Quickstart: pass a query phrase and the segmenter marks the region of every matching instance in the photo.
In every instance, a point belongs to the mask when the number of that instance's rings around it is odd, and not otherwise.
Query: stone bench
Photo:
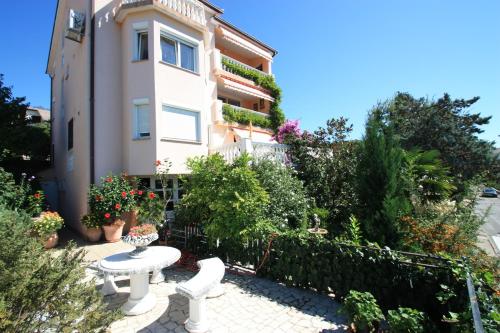
[[[205,301],[207,297],[214,297],[219,296],[223,293],[221,283],[220,284],[225,272],[225,265],[218,257],[198,261],[197,264],[200,270],[195,276],[186,282],[179,284],[176,288],[176,292],[188,298],[189,300],[189,318],[185,324],[185,328],[188,332],[197,333],[207,332],[209,328],[208,322],[206,318],[206,306]]]

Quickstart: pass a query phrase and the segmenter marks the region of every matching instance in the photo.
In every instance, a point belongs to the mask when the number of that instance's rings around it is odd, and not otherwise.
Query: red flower
[[[122,192],[121,194],[124,199],[127,195],[127,192]]]
[[[109,213],[105,213],[104,216],[107,220],[108,219],[111,217],[111,214]]]
[[[107,177],[105,181],[109,183],[112,182],[112,177]]]
[[[41,194],[39,193],[35,193],[34,196],[36,199],[40,199],[41,198]]]
[[[148,195],[150,199],[154,199],[156,197],[155,193],[151,192],[148,194]]]
[[[131,190],[129,193],[131,194],[129,195],[133,195],[131,196],[135,195],[135,190]]]
[[[96,201],[101,201],[102,200],[102,196],[98,195],[96,195],[95,198]]]
[[[161,161],[160,160],[156,160],[155,163],[156,166],[160,166],[161,165]]]
[[[119,210],[121,207],[121,206],[118,202],[115,206],[115,209]]]
[[[141,196],[143,193],[142,189],[141,191],[140,189],[138,192],[138,196],[139,194]]]

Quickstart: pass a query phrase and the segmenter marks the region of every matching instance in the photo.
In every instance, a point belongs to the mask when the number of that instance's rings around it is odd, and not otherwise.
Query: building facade
[[[177,177],[188,172],[185,162],[188,158],[218,152],[230,159],[243,151],[273,151],[281,148],[272,142],[271,131],[267,126],[239,123],[227,118],[224,110],[228,108],[240,114],[268,118],[274,99],[272,93],[248,78],[254,75],[263,76],[272,75],[272,63],[277,51],[220,18],[223,11],[204,0],[60,0],[57,7],[46,73],[51,77],[51,112],[53,151],[53,165],[58,195],[59,209],[69,224],[81,231],[80,219],[87,211],[87,190],[90,184],[99,182],[100,178],[111,172],[137,176],[153,189],[159,187],[154,178],[154,161],[168,159],[172,162],[172,187],[174,204],[182,195],[182,185]],[[234,71],[235,66],[252,74],[244,78],[239,71]]]

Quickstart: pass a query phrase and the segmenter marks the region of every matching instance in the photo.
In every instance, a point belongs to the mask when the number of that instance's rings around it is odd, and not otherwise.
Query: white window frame
[[[148,22],[137,22],[132,24],[133,32],[133,61],[145,61],[149,59],[150,57],[150,52],[149,45],[148,46],[147,45],[148,51],[148,58],[144,59],[140,59],[140,50],[141,52],[140,41],[141,41],[140,36],[141,34],[146,33],[148,38],[147,39],[149,44],[149,40],[150,32],[149,34],[148,27]]]
[[[149,102],[149,98],[144,98],[140,99],[133,99],[132,126],[132,136],[133,140],[147,140],[151,138],[151,111]],[[139,132],[139,107],[146,106],[148,111],[149,136],[141,136]]]
[[[174,32],[174,30],[167,27],[162,27],[160,30],[160,46],[161,44],[161,37],[169,39],[175,43],[176,55],[176,64],[173,64],[163,61],[163,55],[161,55],[161,62],[168,65],[175,66],[181,69],[198,74],[199,74],[199,42],[192,38],[186,35],[179,32]],[[183,44],[193,48],[194,68],[193,70],[181,67],[182,58],[181,60],[181,45],[179,44]]]
[[[191,143],[202,144],[201,121],[201,113],[200,111],[174,105],[163,103],[162,106],[162,112],[169,112],[168,109],[175,109],[181,111],[188,112],[196,114],[196,140],[192,140],[183,138],[178,138],[167,135],[170,133],[164,133],[167,134],[162,136],[162,140],[167,141],[173,141]]]

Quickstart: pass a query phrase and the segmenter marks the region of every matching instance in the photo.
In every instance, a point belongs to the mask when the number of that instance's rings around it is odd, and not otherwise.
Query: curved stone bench
[[[189,318],[185,325],[186,331],[193,333],[198,333],[207,332],[209,328],[208,322],[206,318],[206,308],[205,301],[207,297],[215,293],[220,295],[221,287],[220,283],[225,273],[225,265],[218,257],[198,261],[197,264],[200,270],[195,276],[186,282],[179,284],[176,288],[176,292],[188,298],[189,300]]]

